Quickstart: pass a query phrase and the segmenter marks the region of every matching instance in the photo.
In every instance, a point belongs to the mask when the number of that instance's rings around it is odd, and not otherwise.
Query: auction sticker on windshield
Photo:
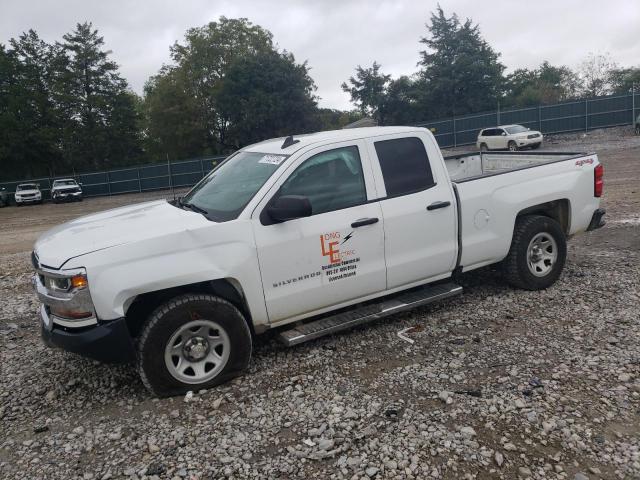
[[[262,157],[259,161],[259,163],[276,165],[280,165],[287,157],[288,156],[284,156],[268,154]]]

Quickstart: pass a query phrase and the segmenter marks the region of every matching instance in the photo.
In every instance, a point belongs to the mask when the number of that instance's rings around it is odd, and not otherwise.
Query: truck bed
[[[584,156],[588,153],[564,152],[499,152],[481,153],[477,152],[444,157],[445,164],[452,182],[458,183],[537,166]]]

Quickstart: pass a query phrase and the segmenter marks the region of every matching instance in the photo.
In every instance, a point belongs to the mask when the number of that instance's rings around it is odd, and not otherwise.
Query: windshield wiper
[[[208,215],[208,211],[191,203],[186,203],[180,202],[181,207],[186,207],[195,212],[200,213],[206,216]]]

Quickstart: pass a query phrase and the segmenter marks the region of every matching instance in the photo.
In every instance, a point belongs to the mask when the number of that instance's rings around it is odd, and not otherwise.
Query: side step
[[[384,297],[376,303],[372,303],[350,310],[296,326],[279,334],[278,339],[287,346],[292,346],[344,330],[393,314],[427,304],[462,293],[462,287],[453,283],[447,283],[431,286],[426,286],[390,297]]]

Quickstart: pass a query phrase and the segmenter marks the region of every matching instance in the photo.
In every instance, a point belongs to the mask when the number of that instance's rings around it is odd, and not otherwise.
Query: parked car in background
[[[636,117],[634,128],[635,126],[635,133],[636,135],[640,135],[640,116],[639,114],[637,118]]]
[[[543,143],[543,136],[541,132],[537,131],[533,131],[521,125],[507,125],[484,129],[480,131],[477,140],[477,148],[482,151],[487,150],[505,150],[516,151],[520,149],[529,148],[536,149]]]
[[[77,183],[75,179],[58,179],[60,180],[55,180],[52,186],[51,193],[52,201],[55,203],[66,201],[82,201],[82,193],[81,184]]]
[[[30,203],[42,203],[42,193],[39,188],[39,184],[31,183],[25,183],[17,185],[14,197],[17,206]]]
[[[10,205],[10,194],[7,192],[5,187],[0,187],[0,207],[2,207]]]

